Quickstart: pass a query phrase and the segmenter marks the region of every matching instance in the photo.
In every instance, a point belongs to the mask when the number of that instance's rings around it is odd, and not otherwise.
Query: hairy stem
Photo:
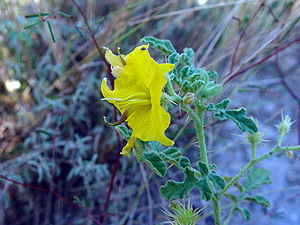
[[[291,151],[300,150],[300,145],[296,146],[290,147],[289,146],[285,147],[281,147],[277,146],[268,152],[263,155],[259,157],[254,160],[251,160],[236,176],[225,186],[223,190],[218,193],[218,200],[220,200],[223,194],[225,194],[227,190],[237,182],[252,166],[268,158],[277,152],[282,151],[286,151],[284,152]]]
[[[202,161],[203,162],[206,164],[208,164],[207,153],[205,141],[205,139],[203,127],[204,111],[202,110],[198,110],[197,113],[198,119],[199,117],[199,122],[197,123],[195,122],[196,129],[198,137],[199,143],[200,153]]]
[[[220,201],[221,200],[217,199],[214,195],[212,199],[214,209],[215,223],[217,225],[221,225],[220,207]]]
[[[252,142],[252,155],[251,160],[255,160],[256,156],[256,152],[257,144],[255,141],[253,144]]]

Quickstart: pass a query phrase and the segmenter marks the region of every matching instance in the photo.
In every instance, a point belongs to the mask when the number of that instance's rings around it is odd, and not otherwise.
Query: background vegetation
[[[137,163],[135,158],[118,157],[119,147],[114,129],[105,125],[102,118],[104,114],[113,122],[113,106],[101,101],[100,84],[103,77],[107,76],[108,70],[95,46],[94,37],[99,46],[108,46],[115,52],[118,45],[124,54],[132,51],[142,37],[149,35],[170,40],[179,53],[186,47],[192,47],[196,53],[196,66],[219,72],[219,83],[224,83],[224,90],[220,98],[230,96],[232,100],[231,107],[246,107],[249,114],[258,119],[260,130],[266,129],[265,139],[269,140],[260,149],[262,154],[273,147],[278,133],[273,125],[280,120],[280,113],[287,114],[296,122],[286,144],[300,144],[299,106],[300,102],[299,80],[300,2],[288,0],[270,0],[266,1],[250,0],[223,1],[177,0],[168,1],[146,0],[77,1],[78,7],[72,1],[50,0],[1,0],[0,5],[0,142],[0,224],[157,224],[166,220],[160,210],[170,204],[159,195],[159,187],[166,181],[152,174],[147,166]],[[260,191],[271,201],[272,208],[250,208],[254,214],[249,224],[299,224],[300,217],[297,211],[300,201],[299,158],[291,160],[279,155],[259,165],[272,171],[273,184]],[[240,143],[244,140],[232,134],[240,134],[238,129],[229,122],[218,123],[208,114],[206,132],[211,162],[217,164],[221,175],[235,174],[250,157],[249,146]],[[167,134],[189,155],[196,159],[199,155],[195,148],[195,133],[178,108],[172,111],[172,123]],[[55,40],[54,44],[46,20],[25,30],[25,27],[38,21],[39,17],[29,18],[25,16],[50,12],[53,16],[42,17],[50,22]],[[212,224],[211,205],[204,210],[201,224]],[[205,203],[196,193],[191,198],[195,207],[205,207]],[[163,63],[164,57],[157,52],[151,51],[152,56]],[[170,170],[168,177],[179,181],[178,174]],[[244,220],[238,215],[234,222],[238,224]],[[70,19],[59,12],[74,15]],[[88,31],[85,19],[93,32]]]

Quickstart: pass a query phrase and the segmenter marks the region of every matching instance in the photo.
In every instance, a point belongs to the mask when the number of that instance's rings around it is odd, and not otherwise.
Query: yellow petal
[[[133,148],[134,142],[134,136],[133,133],[130,139],[129,139],[127,143],[123,148],[121,154],[127,156],[129,159],[131,150],[132,146]]]
[[[111,64],[111,66],[115,67],[114,66],[124,67],[123,63],[121,61],[119,56],[112,53],[112,52],[109,48],[103,47],[106,51],[105,56],[106,60]],[[123,58],[126,58],[126,56],[122,55]]]

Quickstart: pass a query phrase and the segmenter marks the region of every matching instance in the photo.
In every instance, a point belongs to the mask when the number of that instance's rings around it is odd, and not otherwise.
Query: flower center
[[[121,109],[127,108],[133,106],[142,106],[151,105],[150,95],[144,92],[140,92],[142,93],[138,93],[130,95],[123,99],[113,98],[104,98],[101,100],[114,100],[119,103]]]
[[[109,123],[106,121],[106,117],[104,117],[104,120],[107,125],[114,126],[118,125],[125,121],[128,118],[129,114],[129,109],[133,106],[144,106],[151,105],[150,95],[144,92],[140,92],[142,93],[138,93],[130,95],[123,99],[113,98],[104,98],[100,100],[114,100],[119,103],[120,109],[125,109],[121,117],[117,122],[113,123]]]

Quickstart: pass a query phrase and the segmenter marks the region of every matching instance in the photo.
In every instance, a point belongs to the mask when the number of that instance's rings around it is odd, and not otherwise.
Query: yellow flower
[[[173,69],[175,65],[166,63],[158,64],[149,54],[147,45],[144,45],[137,47],[125,57],[121,56],[125,63],[125,64],[121,61],[121,57],[117,58],[108,50],[108,55],[106,54],[107,59],[111,64],[114,69],[118,65],[122,70],[118,77],[116,78],[113,91],[110,90],[106,83],[107,79],[105,77],[102,82],[101,89],[104,99],[113,104],[119,109],[122,115],[122,121],[128,121],[128,126],[132,128],[133,132],[131,137],[126,145],[122,150],[121,154],[125,155],[129,157],[131,149],[134,145],[134,138],[137,138],[143,141],[157,141],[166,146],[173,146],[173,141],[167,138],[164,133],[170,123],[170,115],[160,106],[160,99],[162,94],[162,90],[166,82],[165,74]]]

